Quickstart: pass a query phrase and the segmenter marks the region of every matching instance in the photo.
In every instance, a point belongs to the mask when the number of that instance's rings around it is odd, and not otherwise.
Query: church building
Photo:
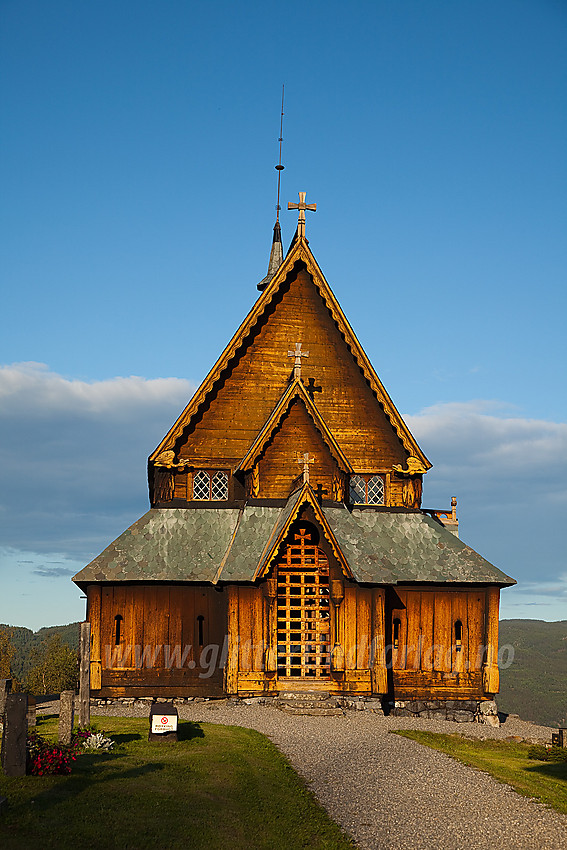
[[[197,391],[148,460],[150,509],[73,578],[87,596],[87,620],[91,623],[90,692],[93,697],[269,696],[284,692],[319,691],[339,696],[380,698],[391,709],[420,701],[453,706],[490,701],[498,690],[498,617],[500,588],[516,583],[459,539],[455,498],[447,511],[422,509],[422,480],[431,465],[399,413],[360,344],[315,259],[305,235],[305,211],[316,209],[299,193],[299,225],[285,258],[277,220],[267,276],[258,286],[260,296]]]

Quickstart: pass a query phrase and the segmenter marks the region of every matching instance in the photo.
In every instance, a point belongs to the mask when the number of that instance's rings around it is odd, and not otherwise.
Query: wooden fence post
[[[80,625],[80,662],[79,685],[79,727],[84,728],[89,726],[90,722],[90,659],[91,627],[90,622],[82,622]]]

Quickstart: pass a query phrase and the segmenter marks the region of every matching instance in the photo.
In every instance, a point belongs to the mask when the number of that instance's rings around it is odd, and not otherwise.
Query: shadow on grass
[[[124,779],[129,780],[152,773],[156,773],[166,768],[164,763],[149,763],[122,771],[115,771],[106,775],[98,776],[89,770],[79,770],[65,779],[67,780],[34,796],[34,807],[36,811],[40,808],[46,810],[51,807],[67,801],[72,798],[77,797],[84,792],[89,790],[95,785],[100,785],[107,781],[114,781]],[[88,767],[87,762],[89,756],[82,756],[84,769]],[[95,756],[96,760],[100,763],[101,757]]]
[[[182,721],[178,727],[178,737],[180,741],[191,740],[197,738],[204,738],[205,734],[200,724],[192,721]]]
[[[533,772],[561,781],[567,782],[567,763],[549,762],[531,765],[525,768],[526,772]]]
[[[115,743],[117,745],[125,744],[137,740],[143,740],[143,735],[136,733],[104,733],[109,735]]]

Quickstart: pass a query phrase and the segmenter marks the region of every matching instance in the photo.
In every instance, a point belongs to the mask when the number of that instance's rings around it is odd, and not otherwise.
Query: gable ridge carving
[[[298,518],[302,508],[307,504],[311,506],[316,522],[322,531],[345,575],[350,579],[354,578],[350,567],[341,549],[310,484],[306,482],[302,487],[290,512],[284,523],[278,528],[279,521],[277,522],[265,548],[260,557],[258,565],[254,575],[254,580],[261,579],[267,575],[279,554],[279,550],[288,533],[293,522]],[[290,500],[294,499],[294,494],[291,494]]]
[[[315,259],[304,237],[300,237],[290,249],[284,261],[259,297],[206,377],[176,421],[148,459],[151,464],[163,451],[176,449],[176,444],[190,426],[220,379],[233,360],[237,359],[241,350],[284,283],[302,268],[306,269],[332,317],[339,331],[372,391],[408,454],[418,458],[428,470],[432,466],[413,437],[371,364]]]

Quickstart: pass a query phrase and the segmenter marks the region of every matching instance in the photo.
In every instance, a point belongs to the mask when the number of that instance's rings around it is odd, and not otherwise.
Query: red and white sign
[[[152,716],[152,733],[176,732],[178,719],[176,715],[162,715],[156,714]]]

